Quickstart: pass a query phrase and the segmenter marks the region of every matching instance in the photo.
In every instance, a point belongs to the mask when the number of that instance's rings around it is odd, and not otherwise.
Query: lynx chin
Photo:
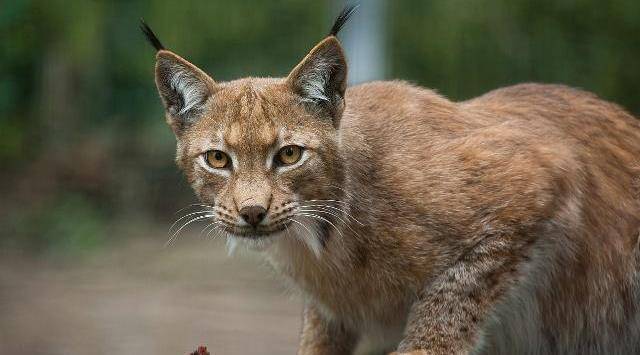
[[[591,93],[559,85],[525,84],[502,88],[463,102],[453,102],[431,90],[398,81],[379,81],[348,87],[345,54],[336,36],[353,11],[351,6],[340,14],[328,36],[315,45],[286,78],[245,78],[221,83],[165,47],[144,23],[143,30],[156,49],[155,82],[166,111],[166,120],[178,140],[176,161],[207,210],[197,218],[209,220],[233,247],[254,249],[266,257],[288,285],[303,297],[305,306],[298,354],[350,354],[355,352],[407,354],[640,354],[640,179],[640,122],[622,108]]]

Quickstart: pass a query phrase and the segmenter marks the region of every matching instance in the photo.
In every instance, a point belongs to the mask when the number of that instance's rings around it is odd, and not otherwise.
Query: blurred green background
[[[325,34],[341,2],[280,0],[276,1],[45,1],[11,0],[0,5],[0,175],[0,242],[3,248],[44,252],[71,252],[94,249],[171,223],[175,211],[195,200],[173,163],[174,139],[165,124],[153,81],[154,53],[137,28],[141,16],[155,29],[165,45],[205,69],[218,81],[245,76],[283,76]],[[379,39],[385,49],[378,61],[383,64],[376,77],[405,79],[434,89],[455,100],[466,99],[498,87],[525,81],[562,83],[587,89],[618,103],[637,115],[640,111],[638,92],[640,85],[640,0],[587,1],[583,0],[416,0],[376,1],[381,11]],[[370,2],[362,1],[362,16]]]
[[[142,17],[154,28],[165,45],[222,81],[244,76],[284,76],[326,33],[344,1],[167,1],[108,1],[14,0],[0,2],[0,330],[0,354],[16,353],[43,354],[185,354],[206,343],[214,354],[294,354],[300,327],[300,298],[290,298],[254,257],[228,259],[221,241],[209,243],[197,238],[198,228],[190,230],[171,248],[163,248],[169,226],[180,215],[175,212],[196,200],[173,161],[175,140],[166,124],[153,79],[154,52],[137,28]],[[399,78],[432,88],[452,99],[464,100],[498,87],[528,81],[559,83],[585,88],[640,115],[640,0],[361,0],[361,7],[342,33],[349,61],[351,81]]]

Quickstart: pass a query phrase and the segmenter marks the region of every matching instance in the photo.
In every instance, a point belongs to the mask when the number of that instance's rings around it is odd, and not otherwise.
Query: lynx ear
[[[170,119],[172,125],[177,124],[179,128],[183,127],[195,122],[199,117],[207,100],[212,94],[215,83],[212,78],[195,66],[179,56],[167,50],[160,50],[156,56],[155,80],[158,90]]]
[[[333,122],[336,126],[344,108],[344,96],[346,88],[347,70],[347,65],[344,52],[336,36],[344,25],[357,9],[357,5],[345,7],[337,17],[327,37],[313,48],[310,52],[293,70],[288,76],[287,81],[290,87],[301,97],[303,102],[310,103],[324,111],[333,118]]]
[[[194,65],[170,51],[166,50],[152,29],[141,19],[140,28],[149,42],[157,51],[156,57],[155,78],[156,84],[166,110],[169,123],[176,133],[186,126],[196,121],[202,112],[208,98],[212,95],[215,85],[213,79]]]
[[[344,107],[344,94],[346,89],[347,65],[343,50],[339,42],[335,36],[329,36],[313,48],[310,52],[293,70],[289,75],[287,79],[290,86],[302,99],[305,102],[311,103],[322,109],[328,110],[328,113],[333,116],[340,115]]]

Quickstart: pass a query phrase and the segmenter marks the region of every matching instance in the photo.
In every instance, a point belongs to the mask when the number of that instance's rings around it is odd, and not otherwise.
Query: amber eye
[[[277,161],[282,165],[291,165],[299,161],[301,157],[303,148],[299,146],[293,145],[289,145],[281,148],[277,155]]]
[[[207,163],[210,167],[218,169],[225,168],[229,166],[230,160],[227,155],[223,152],[218,150],[210,150],[205,153],[205,159]]]

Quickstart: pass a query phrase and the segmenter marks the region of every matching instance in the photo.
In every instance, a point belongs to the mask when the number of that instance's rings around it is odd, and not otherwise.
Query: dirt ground
[[[212,354],[295,354],[300,324],[300,301],[286,292],[279,281],[257,257],[245,254],[228,257],[223,244],[194,238],[184,238],[171,248],[163,248],[163,238],[132,241],[74,261],[58,258],[37,259],[3,251],[0,260],[0,354],[163,354],[178,355],[193,351],[200,344],[207,345]]]

